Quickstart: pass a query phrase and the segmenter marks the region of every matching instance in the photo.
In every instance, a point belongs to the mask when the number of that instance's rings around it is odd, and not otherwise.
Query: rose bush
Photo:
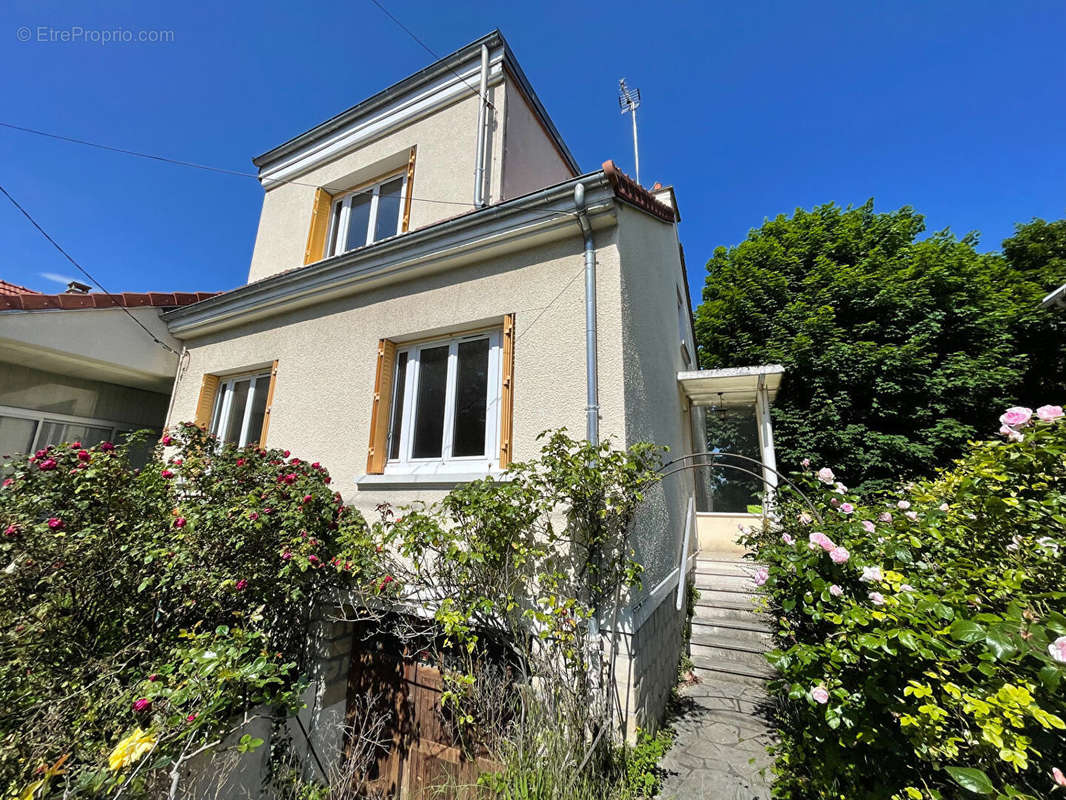
[[[768,656],[780,677],[771,683],[777,728],[775,798],[922,798],[1046,798],[1063,789],[1062,769],[1066,769],[1066,584],[1063,557],[1066,547],[1066,429],[1059,406],[1045,406],[1034,413],[1015,407],[1002,416],[1004,440],[980,443],[935,479],[906,487],[900,494],[865,503],[848,495],[827,466],[798,478],[811,506],[795,493],[781,492],[778,521],[748,535],[745,541],[765,568],[757,577],[775,620],[776,648]]]
[[[234,736],[254,713],[282,719],[298,710],[306,683],[308,626],[313,607],[343,588],[377,585],[376,552],[362,517],[333,494],[326,470],[278,450],[234,449],[186,423],[164,438],[143,470],[132,467],[127,454],[141,443],[58,446],[6,463],[0,497],[0,796],[36,797],[146,793],[172,782],[191,755]],[[242,753],[263,743],[245,733],[234,747]]]

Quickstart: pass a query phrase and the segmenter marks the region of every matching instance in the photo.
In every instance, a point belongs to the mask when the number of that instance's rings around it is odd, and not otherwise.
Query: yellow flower
[[[109,766],[111,770],[116,771],[124,768],[138,761],[143,755],[151,750],[156,745],[156,738],[150,733],[144,731],[138,727],[131,734],[121,741],[118,744],[109,756]]]

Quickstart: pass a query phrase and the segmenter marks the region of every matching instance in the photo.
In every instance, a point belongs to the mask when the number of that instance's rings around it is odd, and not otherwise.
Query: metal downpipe
[[[596,254],[592,231],[585,204],[585,188],[583,184],[576,184],[574,191],[574,201],[577,211],[577,218],[582,231],[584,242],[585,276],[586,348],[586,369],[587,375],[586,438],[592,445],[599,444],[599,424],[597,342],[596,258]]]

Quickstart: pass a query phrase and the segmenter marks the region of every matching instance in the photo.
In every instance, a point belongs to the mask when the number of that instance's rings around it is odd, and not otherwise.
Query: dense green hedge
[[[1044,406],[1034,415],[1027,409],[1011,409],[1003,416],[1002,440],[978,444],[937,479],[906,487],[900,493],[863,505],[823,466],[798,478],[810,506],[794,492],[782,491],[778,521],[746,539],[764,568],[757,573],[776,619],[776,648],[769,658],[782,677],[772,684],[777,728],[775,798],[1045,798],[1066,792],[1066,634],[1064,562],[1066,551],[1066,430],[1059,407]]]

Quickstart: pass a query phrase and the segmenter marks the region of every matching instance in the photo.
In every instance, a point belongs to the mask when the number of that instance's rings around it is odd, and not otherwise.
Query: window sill
[[[354,481],[358,490],[389,489],[393,490],[408,489],[422,490],[427,489],[452,489],[462,484],[482,479],[489,478],[495,481],[505,482],[509,480],[501,471],[490,471],[492,472],[446,473],[377,474],[360,476]]]

